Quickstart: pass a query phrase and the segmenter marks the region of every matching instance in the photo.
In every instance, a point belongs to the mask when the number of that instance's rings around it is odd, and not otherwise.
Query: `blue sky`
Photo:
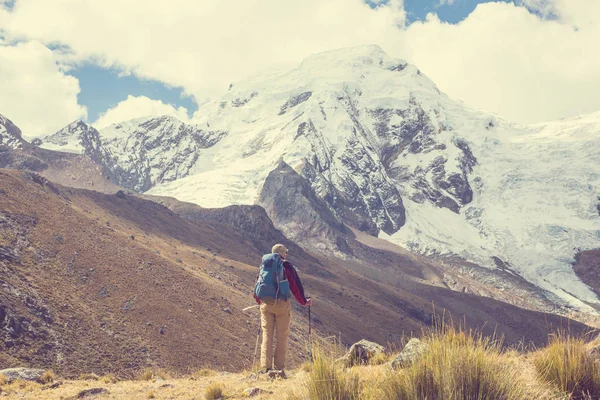
[[[143,80],[139,79],[133,75],[119,77],[119,71],[105,69],[94,65],[86,64],[69,73],[79,80],[81,91],[78,96],[79,103],[88,108],[88,121],[96,121],[101,114],[126,99],[128,95],[139,96],[145,96],[152,99],[160,100],[177,108],[181,106],[186,108],[190,117],[197,109],[197,105],[192,97],[184,95],[183,89],[167,87],[159,81]],[[479,3],[485,3],[493,0],[445,0],[443,5],[440,0],[405,0],[405,7],[408,23],[424,20],[427,14],[435,12],[441,20],[450,23],[458,23],[469,15]],[[373,2],[366,0],[367,4],[375,6]]]

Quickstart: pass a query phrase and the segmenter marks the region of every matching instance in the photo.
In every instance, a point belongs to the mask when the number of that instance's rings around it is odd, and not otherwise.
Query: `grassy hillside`
[[[50,373],[45,384],[16,381],[10,384],[0,375],[0,390],[9,398],[32,399],[59,399],[76,398],[83,390],[107,390],[98,398],[115,399],[241,399],[251,397],[258,399],[317,400],[349,400],[470,399],[474,400],[495,399],[529,400],[598,399],[600,395],[600,372],[598,348],[600,340],[588,340],[563,334],[552,337],[549,346],[526,353],[515,348],[502,348],[500,339],[452,327],[445,327],[439,330],[427,332],[422,338],[428,349],[423,356],[400,370],[391,369],[390,362],[398,352],[390,351],[371,358],[369,364],[347,368],[334,361],[341,353],[339,347],[316,341],[313,362],[308,362],[296,369],[288,372],[288,379],[272,379],[246,371],[234,374],[205,369],[181,376],[174,376],[164,371],[142,370],[134,380],[118,381],[112,376],[82,375],[79,379],[66,381]]]

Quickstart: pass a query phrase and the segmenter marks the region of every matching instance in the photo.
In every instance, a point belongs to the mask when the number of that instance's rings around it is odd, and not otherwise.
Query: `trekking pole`
[[[257,352],[259,341],[261,329],[261,317],[260,312],[258,318],[258,322],[257,337],[255,347],[254,356],[252,368],[254,369],[256,365]]]
[[[308,306],[308,317],[309,327],[308,334],[308,338],[309,344],[308,342],[309,347],[308,352],[308,359],[311,361],[313,361],[312,354],[312,349],[311,330],[311,306]]]
[[[254,353],[253,363],[251,367],[253,370],[255,367],[256,363],[257,353],[260,335],[261,329],[261,316],[259,312],[258,317],[258,321],[257,336]],[[254,308],[260,307],[260,305],[256,305],[248,307],[247,307],[242,310],[243,311],[247,311]]]

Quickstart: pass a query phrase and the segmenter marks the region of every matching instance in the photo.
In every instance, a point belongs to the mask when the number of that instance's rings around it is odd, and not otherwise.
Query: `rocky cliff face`
[[[186,124],[174,118],[165,116],[156,118],[143,118],[112,125],[106,128],[101,132],[81,121],[76,121],[56,133],[41,140],[41,146],[50,149],[83,153],[105,168],[105,173],[113,183],[125,188],[143,192],[158,184],[175,180],[187,176],[195,165],[202,151],[218,142],[227,133],[223,131],[206,131],[195,126]]]
[[[0,116],[0,146],[3,146],[14,149],[19,148],[23,145],[24,141],[22,138],[21,130],[7,118],[1,115]]]
[[[270,172],[264,183],[257,203],[264,208],[275,225],[282,227],[283,234],[303,246],[308,246],[326,251],[348,251],[349,247],[346,241],[346,237],[354,237],[353,233],[334,215],[326,201],[316,195],[311,187],[310,181],[302,177],[282,160],[276,169]]]

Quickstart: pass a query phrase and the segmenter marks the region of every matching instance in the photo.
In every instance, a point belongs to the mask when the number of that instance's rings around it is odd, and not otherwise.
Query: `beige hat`
[[[272,253],[282,254],[283,253],[287,253],[289,250],[282,244],[277,244],[272,247]]]

